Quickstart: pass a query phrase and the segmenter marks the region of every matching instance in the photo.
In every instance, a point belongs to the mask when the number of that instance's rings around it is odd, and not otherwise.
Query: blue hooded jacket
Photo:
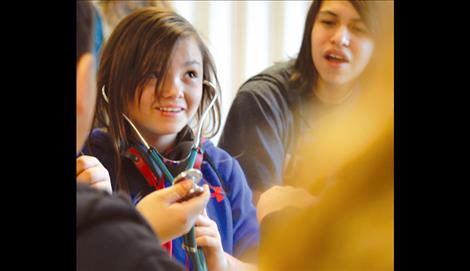
[[[201,166],[201,171],[203,175],[203,182],[209,184],[211,196],[206,208],[208,216],[217,224],[224,251],[237,258],[247,252],[256,253],[259,242],[259,226],[256,216],[256,210],[252,202],[252,193],[248,185],[244,174],[238,162],[225,151],[217,147],[211,141],[204,141],[203,150],[213,163],[215,170],[205,156]],[[90,136],[83,152],[88,155],[95,156],[109,172],[113,188],[116,191],[117,176],[114,153],[109,136],[103,129],[95,129]],[[121,156],[121,164],[123,175],[129,186],[129,193],[135,205],[141,197],[156,190],[147,184],[146,180],[131,160]],[[182,237],[172,240],[172,255],[182,264],[186,264],[186,252],[182,248]],[[165,182],[165,186],[171,185]],[[190,263],[190,271],[193,268]]]

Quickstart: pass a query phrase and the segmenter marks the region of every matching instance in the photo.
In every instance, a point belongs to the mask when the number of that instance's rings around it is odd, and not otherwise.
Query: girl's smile
[[[163,147],[161,141],[172,142],[180,131],[193,119],[201,102],[203,81],[202,56],[201,52],[197,43],[192,37],[182,37],[174,45],[168,67],[163,78],[155,76],[149,80],[144,86],[140,99],[136,91],[136,98],[129,105],[129,111],[130,117],[144,137],[148,141],[150,145]]]

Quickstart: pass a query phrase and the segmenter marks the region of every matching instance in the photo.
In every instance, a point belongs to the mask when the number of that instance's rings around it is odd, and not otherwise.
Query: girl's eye
[[[188,76],[192,79],[194,79],[198,77],[198,76],[197,72],[193,71],[189,71],[188,73],[187,71]]]

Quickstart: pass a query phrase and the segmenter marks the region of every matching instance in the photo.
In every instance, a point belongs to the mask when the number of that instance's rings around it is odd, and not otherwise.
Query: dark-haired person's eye
[[[356,32],[365,34],[369,32],[367,28],[363,25],[359,24],[359,25],[356,24],[351,27],[352,30]]]
[[[320,22],[324,25],[328,27],[333,26],[335,25],[335,21],[329,20],[321,20]]]

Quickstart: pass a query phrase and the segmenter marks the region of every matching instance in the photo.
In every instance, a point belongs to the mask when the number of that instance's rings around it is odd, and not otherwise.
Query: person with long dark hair
[[[340,110],[348,111],[354,108],[361,93],[362,77],[367,73],[368,65],[373,56],[379,24],[377,16],[377,7],[381,5],[380,1],[330,1],[314,0],[311,5],[307,15],[300,51],[295,59],[277,64],[250,78],[240,87],[229,112],[223,132],[218,145],[238,159],[247,177],[248,182],[253,191],[255,204],[260,194],[273,186],[285,184],[285,179],[295,171],[296,164],[303,159],[309,159],[295,154],[297,149],[313,138],[304,138],[311,130],[316,131],[316,127],[331,113]]]

